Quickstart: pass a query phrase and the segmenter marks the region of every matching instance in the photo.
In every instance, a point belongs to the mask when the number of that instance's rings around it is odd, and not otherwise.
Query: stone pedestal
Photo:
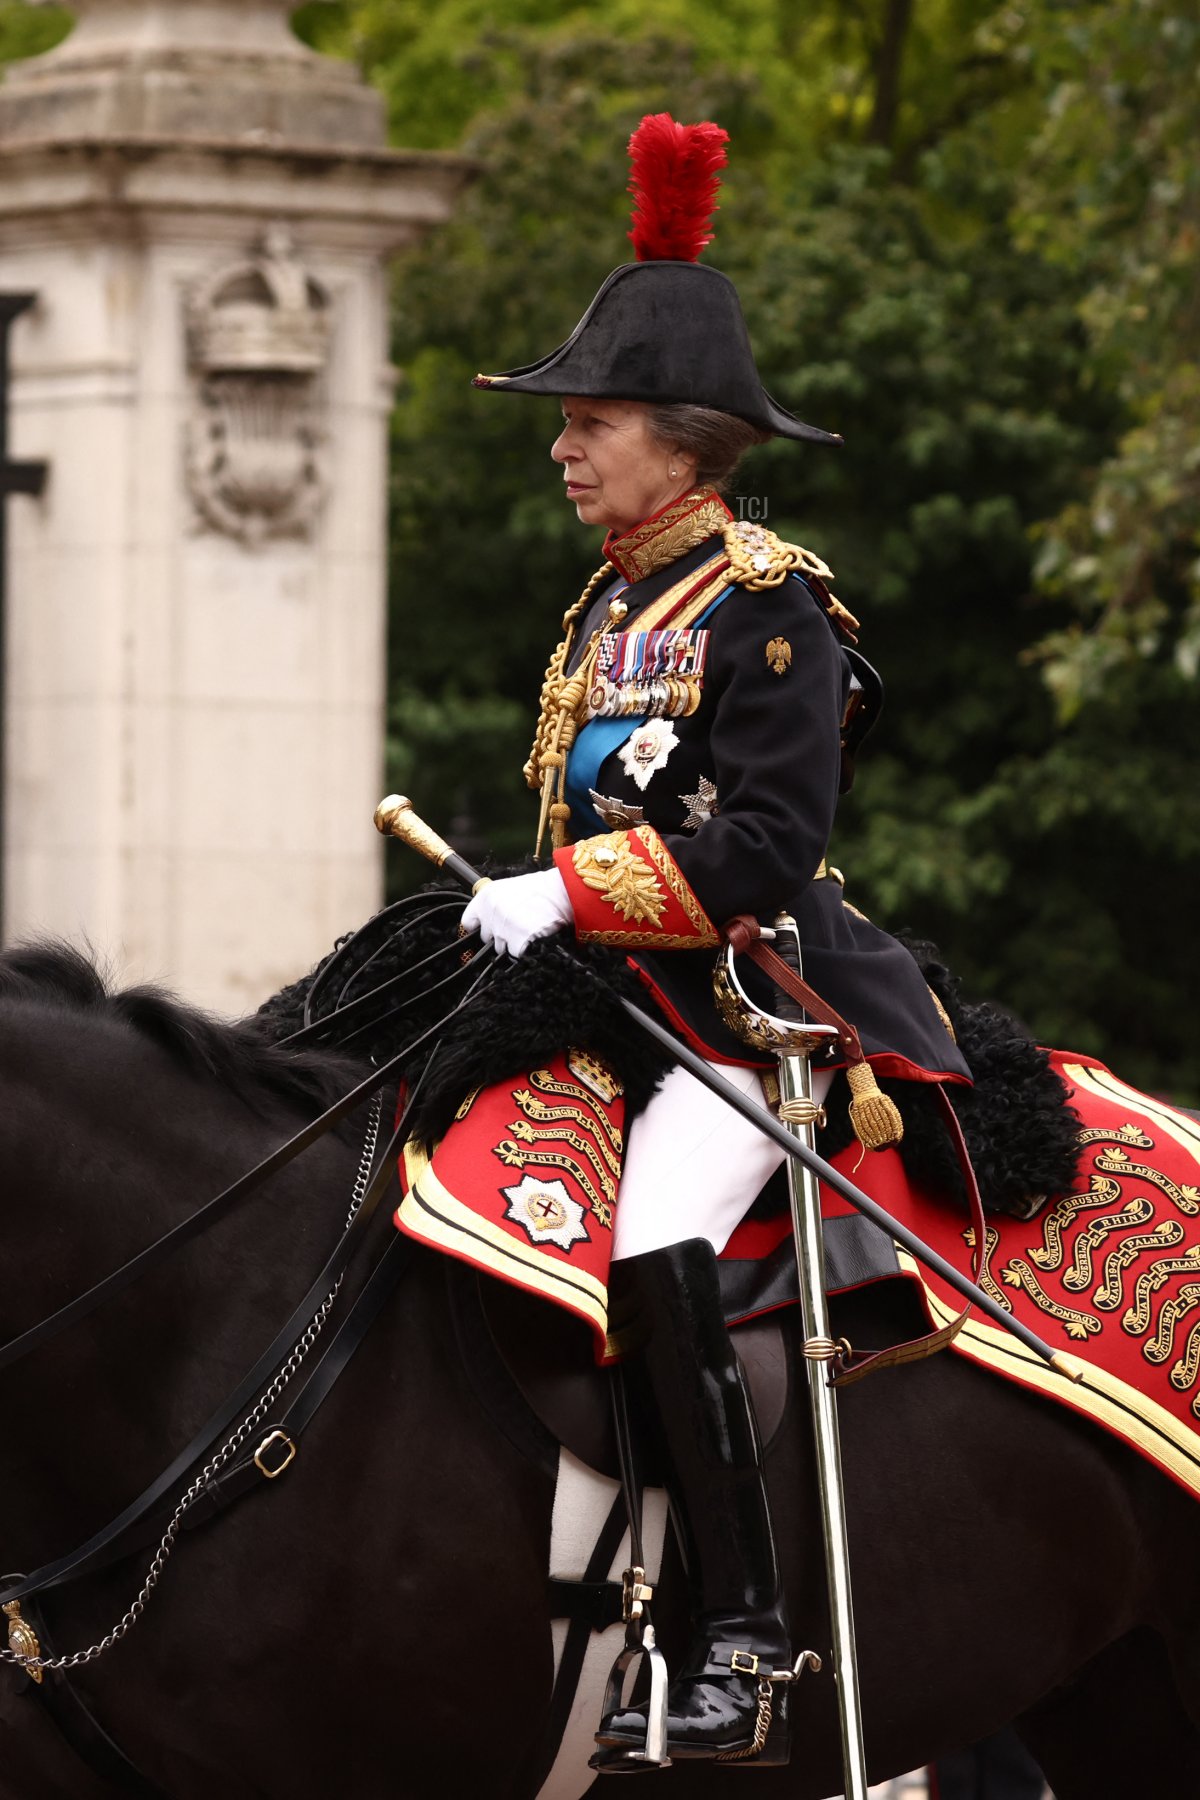
[[[75,0],[81,22],[54,53],[11,68],[0,91],[0,287],[37,290],[39,305],[13,328],[12,454],[49,460],[45,497],[12,506],[7,677],[6,937],[46,931],[87,938],[129,978],[160,977],[204,1004],[242,1013],[298,972],[380,902],[380,854],[370,820],[382,779],[384,680],[388,252],[446,218],[466,170],[460,158],[385,150],[381,102],[348,67],[314,55],[291,37],[283,0]]]

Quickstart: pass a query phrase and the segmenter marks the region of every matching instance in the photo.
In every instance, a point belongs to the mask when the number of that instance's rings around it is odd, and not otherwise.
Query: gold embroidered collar
[[[689,492],[658,513],[623,534],[609,533],[604,546],[604,555],[631,585],[667,566],[707,539],[720,534],[732,518],[730,511],[711,487],[703,486]]]

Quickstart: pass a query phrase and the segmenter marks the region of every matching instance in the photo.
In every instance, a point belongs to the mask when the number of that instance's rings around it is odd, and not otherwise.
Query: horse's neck
[[[283,1323],[333,1246],[345,1218],[359,1147],[344,1138],[321,1142],[156,1272],[0,1376],[0,1419],[11,1455],[5,1485],[32,1484],[41,1496],[34,1554],[121,1505],[164,1466],[241,1377]],[[7,1341],[86,1289],[201,1206],[305,1122],[276,1103],[264,1117],[215,1081],[197,1080],[151,1043],[103,1019],[63,1019],[18,1008],[0,1020],[0,1195],[0,1263],[7,1275],[0,1296],[0,1341]],[[46,1418],[60,1417],[70,1428],[48,1433]]]

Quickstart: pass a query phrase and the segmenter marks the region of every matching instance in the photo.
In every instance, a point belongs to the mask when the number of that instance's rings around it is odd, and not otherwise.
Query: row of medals
[[[589,694],[587,710],[589,719],[635,716],[676,718],[691,716],[700,704],[701,692],[700,682],[696,677],[672,675],[644,681],[613,682],[602,676],[597,678]]]

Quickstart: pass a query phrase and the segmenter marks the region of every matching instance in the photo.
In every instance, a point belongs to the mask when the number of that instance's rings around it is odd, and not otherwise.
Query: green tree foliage
[[[1200,666],[1200,192],[1198,68],[1200,64],[1200,15],[1177,0],[1138,0],[1133,4],[1031,10],[1029,48],[1044,71],[1047,101],[1018,183],[1015,219],[1020,239],[1070,274],[1097,378],[1116,388],[1126,405],[1126,429],[1099,466],[1086,492],[1040,531],[1037,573],[1041,588],[1070,600],[1073,619],[1039,648],[1064,715],[1116,691],[1111,676],[1146,662],[1172,661],[1186,681],[1174,689],[1182,702]]]
[[[72,15],[65,6],[47,6],[34,10],[23,0],[0,0],[0,64],[46,52],[66,36],[72,25]]]
[[[644,110],[720,118],[734,147],[712,258],[738,281],[767,385],[787,406],[846,435],[841,454],[774,443],[753,454],[739,486],[767,501],[771,526],[825,555],[889,684],[889,703],[834,845],[857,901],[882,922],[934,935],[972,988],[1005,1000],[1049,1040],[1107,1053],[1129,1077],[1182,1094],[1200,1087],[1200,1060],[1187,1001],[1200,970],[1183,897],[1200,868],[1200,818],[1190,773],[1200,746],[1195,687],[1196,540],[1195,33],[1177,1],[871,0],[859,8],[734,0],[568,10],[537,0],[495,8],[461,0],[427,11],[411,0],[350,0],[300,15],[328,48],[356,55],[388,95],[397,140],[474,154],[482,171],[451,226],[398,268],[395,350],[405,375],[394,423],[394,764],[412,792],[475,853],[527,846],[532,802],[519,784],[538,681],[558,620],[595,560],[545,457],[556,427],[553,403],[472,391],[471,373],[525,362],[560,341],[625,245],[624,138]]]
[[[578,39],[600,38],[618,54],[603,62],[603,73],[627,91],[636,88],[650,44],[667,39],[687,47],[704,68],[750,74],[765,107],[754,130],[743,119],[738,151],[782,169],[798,155],[814,155],[831,142],[868,142],[895,150],[907,161],[980,108],[1028,84],[1028,74],[1011,41],[1022,17],[980,0],[874,0],[852,7],[830,0],[801,5],[792,0],[607,0],[601,5],[566,5],[556,0],[442,0],[434,9],[416,0],[311,0],[294,15],[295,29],[309,42],[328,53],[352,56],[387,96],[395,141],[415,147],[457,147],[485,113],[503,109],[523,87],[529,49],[550,50]]]

